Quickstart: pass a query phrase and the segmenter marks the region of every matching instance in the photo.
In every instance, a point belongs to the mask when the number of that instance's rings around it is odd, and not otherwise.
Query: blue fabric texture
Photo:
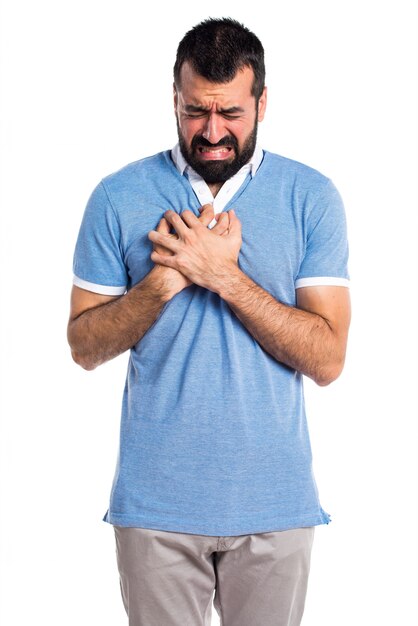
[[[313,472],[311,448],[305,412],[302,375],[277,361],[261,347],[218,294],[194,284],[170,299],[138,344],[131,349],[122,408],[119,455],[108,508],[103,520],[115,525],[210,535],[230,536],[295,528],[329,523],[331,516],[322,509]],[[296,304],[295,281],[318,276],[348,279],[347,266],[348,250],[343,203],[332,181],[313,169],[265,150],[263,162],[253,179],[250,174],[224,210],[234,209],[242,224],[242,243],[238,266],[254,281],[282,303]],[[154,265],[150,258],[152,243],[147,237],[168,208],[179,213],[188,208],[198,216],[199,201],[186,177],[180,175],[170,158],[170,150],[128,165],[104,179],[93,192],[85,211],[74,255],[74,275],[93,284],[130,288],[144,278]]]

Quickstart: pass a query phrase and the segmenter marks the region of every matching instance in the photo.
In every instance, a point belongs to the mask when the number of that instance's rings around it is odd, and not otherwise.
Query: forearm
[[[140,340],[157,318],[160,312],[170,297],[164,284],[159,278],[158,270],[154,267],[141,282],[136,285],[124,296],[100,306],[85,311],[69,322],[68,331],[68,339],[74,360],[84,368],[90,370],[124,352],[133,346]]]
[[[224,299],[238,318],[260,345],[278,361],[310,377],[319,385],[329,384],[338,376],[342,369],[345,355],[335,334],[326,319],[317,314],[283,304],[249,278],[249,277],[239,269],[226,277],[218,291],[219,295]]]

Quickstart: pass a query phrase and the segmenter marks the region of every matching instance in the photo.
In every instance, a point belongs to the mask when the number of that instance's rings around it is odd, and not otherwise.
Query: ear
[[[267,87],[264,87],[262,94],[259,99],[258,104],[258,116],[257,118],[259,122],[263,121],[267,104]]]

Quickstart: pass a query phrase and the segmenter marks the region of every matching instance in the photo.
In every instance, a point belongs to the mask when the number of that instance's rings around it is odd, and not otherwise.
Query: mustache
[[[233,147],[237,153],[238,147],[238,143],[235,137],[231,136],[225,136],[215,144],[211,143],[202,136],[194,136],[191,142],[191,146],[192,150],[196,150],[199,146],[215,148],[220,147],[225,145]]]

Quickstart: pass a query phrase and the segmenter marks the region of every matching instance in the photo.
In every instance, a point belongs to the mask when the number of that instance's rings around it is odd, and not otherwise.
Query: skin
[[[215,145],[226,136],[233,135],[237,140],[239,149],[243,148],[245,141],[253,130],[256,119],[260,122],[264,119],[267,101],[267,88],[264,88],[256,109],[255,97],[251,95],[251,88],[253,80],[253,71],[248,66],[239,71],[230,83],[214,84],[194,72],[189,63],[184,63],[180,71],[181,87],[178,91],[174,85],[174,107],[180,131],[189,149],[194,136],[200,136]],[[220,148],[210,148],[206,147],[196,154],[201,161],[212,160],[232,160],[234,156],[234,150],[227,146]],[[214,198],[223,183],[208,184]]]
[[[294,308],[281,303],[247,276],[238,266],[238,257],[242,242],[241,222],[233,210],[221,214],[217,225],[211,230],[206,227],[214,217],[211,205],[206,205],[200,219],[187,209],[179,215],[172,210],[166,211],[157,228],[149,232],[148,237],[154,243],[151,259],[156,265],[143,281],[131,289],[129,293],[117,299],[90,293],[87,297],[82,289],[73,288],[69,328],[69,339],[74,359],[87,369],[91,369],[134,345],[152,324],[165,302],[189,284],[194,283],[214,292],[224,299],[242,323],[263,348],[278,361],[308,376],[321,386],[329,384],[339,376],[343,368],[351,313],[348,288],[329,286],[306,287],[297,290],[297,304]],[[202,136],[215,146],[224,136],[233,135],[241,148],[253,129],[256,119],[263,121],[267,100],[267,93],[265,88],[256,109],[255,97],[251,95],[253,72],[245,67],[230,83],[214,84],[195,74],[188,64],[184,64],[181,75],[181,87],[174,92],[174,104],[180,132],[190,148],[192,138]],[[233,155],[228,150],[204,149],[198,158],[232,159]],[[209,185],[214,196],[219,191],[221,184]],[[170,234],[171,226],[176,233]]]

